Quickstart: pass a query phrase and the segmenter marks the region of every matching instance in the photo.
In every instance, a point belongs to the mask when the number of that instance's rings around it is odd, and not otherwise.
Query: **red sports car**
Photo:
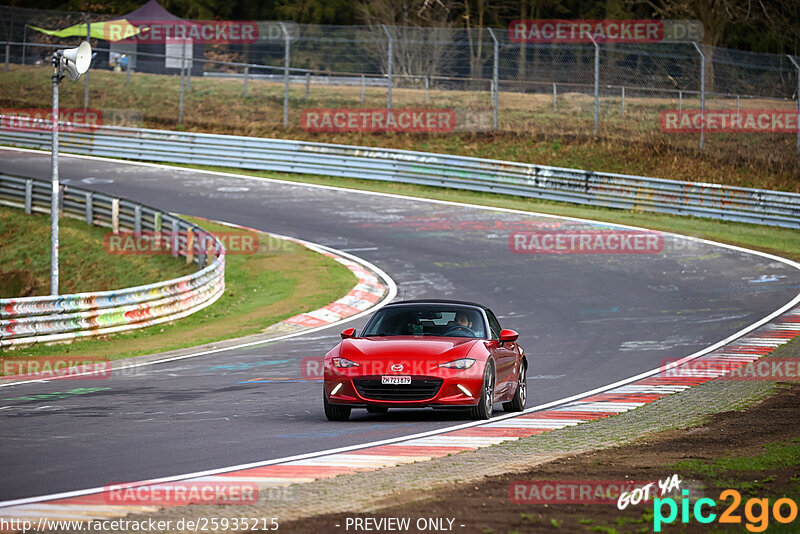
[[[518,335],[515,331],[502,329],[494,313],[485,306],[468,302],[433,300],[417,300],[389,304],[373,314],[359,337],[351,327],[340,334],[343,340],[326,355],[324,361],[324,408],[327,419],[334,421],[348,420],[352,408],[364,408],[373,413],[382,413],[393,407],[402,408],[423,407],[468,409],[473,419],[489,419],[495,402],[502,402],[505,411],[521,411],[525,407],[527,362],[524,350],[516,342]]]

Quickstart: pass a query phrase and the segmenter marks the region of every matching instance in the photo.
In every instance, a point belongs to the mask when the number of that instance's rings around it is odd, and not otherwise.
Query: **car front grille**
[[[362,397],[373,400],[394,401],[413,401],[424,400],[432,398],[437,394],[442,384],[443,379],[432,379],[412,378],[411,384],[399,385],[387,385],[381,384],[381,378],[375,379],[357,379],[353,380],[356,389]]]

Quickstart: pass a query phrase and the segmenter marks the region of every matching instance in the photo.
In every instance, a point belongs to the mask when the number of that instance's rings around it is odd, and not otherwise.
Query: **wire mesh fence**
[[[455,119],[446,131],[528,132],[537,135],[600,136],[625,140],[638,139],[689,147],[712,145],[772,151],[771,157],[791,157],[800,150],[800,133],[766,129],[754,135],[730,131],[664,131],[664,114],[669,111],[712,110],[760,110],[799,111],[800,67],[795,57],[732,50],[687,42],[633,43],[514,43],[506,29],[415,28],[377,25],[351,26],[302,25],[288,22],[259,22],[257,39],[235,42],[168,41],[160,44],[94,39],[93,71],[117,71],[118,99],[146,104],[137,92],[149,75],[170,76],[178,83],[162,84],[160,98],[178,103],[167,110],[158,106],[140,110],[145,122],[151,118],[159,127],[172,121],[226,132],[245,120],[241,115],[209,112],[214,97],[256,99],[260,106],[245,119],[258,122],[268,129],[307,129],[307,110],[452,109]],[[83,21],[79,13],[0,7],[0,52],[6,64],[0,76],[16,74],[20,68],[47,67],[54,46],[74,46],[81,38],[55,39],[30,27],[61,28]],[[47,107],[47,101],[35,102],[6,95],[5,104],[16,102]],[[347,116],[343,129],[364,123]],[[109,20],[108,16],[88,15],[91,22]]]

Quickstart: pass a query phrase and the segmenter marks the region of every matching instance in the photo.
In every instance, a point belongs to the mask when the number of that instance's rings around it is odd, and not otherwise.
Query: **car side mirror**
[[[518,339],[519,335],[516,331],[508,329],[503,329],[500,333],[499,339],[500,343],[510,342],[514,342]]]
[[[356,329],[351,327],[346,329],[341,332],[341,338],[344,339],[354,338],[356,335]]]

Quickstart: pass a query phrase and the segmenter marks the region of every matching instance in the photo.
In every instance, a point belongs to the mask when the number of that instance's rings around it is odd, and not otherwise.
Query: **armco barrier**
[[[86,336],[114,333],[171,321],[191,314],[213,303],[224,293],[225,250],[219,240],[192,223],[137,203],[64,185],[59,199],[63,216],[85,220],[87,224],[106,226],[116,230],[131,230],[135,232],[169,232],[168,245],[175,256],[187,257],[187,246],[191,253],[188,259],[198,264],[199,271],[176,279],[125,289],[66,295],[0,299],[0,347],[33,343],[66,340]],[[0,205],[22,208],[27,212],[50,213],[50,183],[0,174]]]
[[[596,206],[687,215],[800,229],[800,194],[571,169],[422,152],[235,136],[115,127],[94,127],[90,130],[62,133],[60,140],[62,150],[74,153],[160,162],[184,163],[391,181],[513,195]],[[15,117],[15,129],[0,129],[0,144],[49,149],[51,141],[47,125],[31,123],[28,128]]]

